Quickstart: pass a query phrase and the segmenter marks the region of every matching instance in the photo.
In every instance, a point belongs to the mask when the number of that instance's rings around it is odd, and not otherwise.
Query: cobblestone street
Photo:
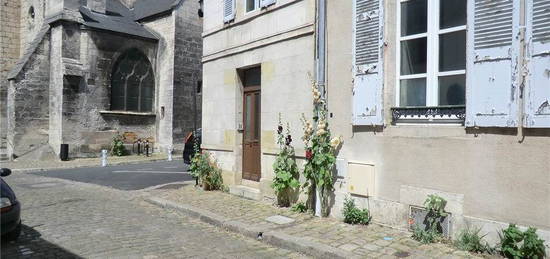
[[[5,179],[15,191],[22,205],[23,232],[18,242],[2,243],[1,258],[219,258],[302,258],[302,255],[274,247],[239,235],[224,231],[177,213],[160,209],[145,202],[141,191],[122,191],[95,185],[75,182],[23,173],[15,173]]]

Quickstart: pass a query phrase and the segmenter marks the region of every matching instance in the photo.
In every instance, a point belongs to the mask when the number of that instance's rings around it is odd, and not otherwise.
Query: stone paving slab
[[[340,252],[344,255],[348,254],[360,258],[396,258],[402,255],[406,255],[410,258],[480,258],[481,256],[457,250],[452,246],[445,244],[431,244],[427,245],[419,243],[411,238],[411,233],[375,224],[371,224],[367,226],[353,225],[346,224],[334,218],[318,218],[306,213],[295,213],[286,208],[279,208],[265,201],[256,201],[244,199],[220,191],[208,192],[202,190],[191,185],[188,185],[176,190],[152,190],[148,192],[157,199],[185,208],[200,218],[201,212],[219,222],[235,222],[253,228],[256,232],[273,233],[287,236],[289,240],[294,239],[298,242],[308,242]],[[293,219],[292,223],[282,225],[267,221],[267,217],[279,215]],[[289,245],[285,244],[285,248],[289,249]],[[221,223],[213,225],[224,225]]]
[[[55,160],[37,161],[6,161],[0,162],[0,168],[10,168],[14,172],[22,172],[39,171],[57,169],[64,169],[86,167],[95,167],[101,165],[101,158],[97,157],[98,158],[77,158],[66,161]],[[109,165],[118,165],[140,163],[167,160],[167,155],[162,153],[155,153],[149,157],[141,155],[132,155],[119,157],[113,156],[109,156],[107,160]],[[175,156],[173,160],[177,160]]]

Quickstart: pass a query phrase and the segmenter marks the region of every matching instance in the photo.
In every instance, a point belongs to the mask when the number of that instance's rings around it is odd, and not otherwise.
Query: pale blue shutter
[[[353,98],[353,125],[383,125],[383,100],[382,96],[383,82],[383,21],[383,0],[355,0],[354,17],[354,67],[353,71],[354,75]]]
[[[260,7],[262,8],[272,5],[276,3],[276,0],[260,0]]]
[[[524,126],[535,128],[546,128],[550,127],[550,0],[529,0],[527,7],[527,31],[526,36],[528,40],[528,71],[524,97],[525,103],[525,113]]]
[[[235,0],[224,0],[223,12],[224,18],[224,23],[227,23],[232,21],[235,19],[235,15],[236,11],[235,12],[236,6]]]
[[[519,42],[514,37],[518,32],[520,1],[512,0],[473,0],[469,2],[468,15],[468,44],[467,91],[466,126],[471,127],[475,126],[486,127],[517,127],[517,94],[518,88],[516,79],[518,74],[517,59]]]

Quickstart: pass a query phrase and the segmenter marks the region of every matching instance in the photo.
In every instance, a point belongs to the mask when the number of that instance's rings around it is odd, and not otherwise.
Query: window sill
[[[108,115],[127,116],[125,115],[134,116],[154,117],[157,115],[155,113],[147,112],[140,112],[122,111],[100,111],[100,114],[104,115]]]
[[[395,107],[391,108],[392,114],[392,124],[396,125],[397,124],[457,124],[464,125],[466,110],[465,106],[437,106],[435,107]]]

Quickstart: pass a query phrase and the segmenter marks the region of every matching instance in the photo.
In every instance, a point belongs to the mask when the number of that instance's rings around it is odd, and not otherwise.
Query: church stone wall
[[[199,83],[202,79],[202,19],[198,17],[197,11],[199,8],[199,1],[184,1],[175,11],[176,19],[174,63],[173,122],[173,138],[176,148],[181,148],[186,134],[195,128],[200,128],[201,122],[201,94],[196,92]]]
[[[49,101],[49,69],[50,65],[49,58],[50,53],[49,44],[49,37],[46,35],[19,74],[15,80],[10,81],[10,85],[8,89],[8,132],[8,141],[14,145],[8,145],[8,153],[20,156],[32,151],[41,146],[48,143],[48,127],[49,115],[48,111]]]
[[[20,16],[20,10],[21,6],[19,1],[5,0],[1,0],[0,3],[0,81],[0,138],[6,137],[7,127],[7,89],[8,85],[7,76],[9,72],[19,57],[20,53],[19,47],[20,45],[20,22],[19,24]]]
[[[156,66],[156,76],[155,74],[156,86],[156,108],[159,115],[157,122],[157,138],[162,151],[165,151],[173,145],[173,132],[174,128],[173,119],[173,112],[175,112],[173,108],[174,80],[174,74],[175,70],[174,66],[175,36],[175,18],[172,11],[172,13],[143,22],[144,26],[149,29],[154,31],[160,38],[158,44],[158,63]]]
[[[141,138],[155,137],[155,124],[158,116],[153,113],[149,115],[138,115],[122,112],[110,112],[111,76],[113,66],[119,56],[131,48],[136,48],[142,51],[149,59],[154,67],[156,60],[156,42],[105,32],[90,30],[84,32],[80,40],[85,40],[85,44],[80,44],[81,60],[86,60],[82,66],[83,71],[82,76],[69,75],[65,72],[63,83],[63,141],[69,144],[71,155],[76,156],[96,155],[101,149],[109,146],[113,137],[117,134],[121,134],[125,132],[134,132]]]

